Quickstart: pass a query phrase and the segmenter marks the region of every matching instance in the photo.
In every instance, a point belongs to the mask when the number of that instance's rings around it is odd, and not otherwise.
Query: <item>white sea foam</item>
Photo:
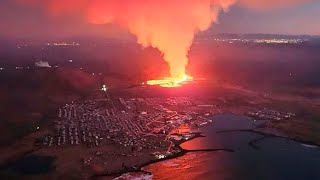
[[[153,179],[153,175],[149,174],[141,173],[128,173],[124,174],[116,178],[113,179],[115,180],[151,180]]]
[[[304,144],[300,144],[303,146],[309,148],[318,148],[318,146],[314,145]]]

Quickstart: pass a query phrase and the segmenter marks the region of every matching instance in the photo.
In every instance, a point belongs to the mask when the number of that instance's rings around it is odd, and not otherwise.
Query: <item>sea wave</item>
[[[153,175],[152,174],[138,173],[126,173],[124,174],[123,174],[120,176],[116,178],[113,179],[115,180],[151,180],[153,179]]]

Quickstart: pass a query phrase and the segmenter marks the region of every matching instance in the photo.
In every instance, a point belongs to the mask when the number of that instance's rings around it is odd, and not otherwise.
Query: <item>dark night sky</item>
[[[265,10],[250,9],[236,5],[232,7],[228,13],[225,13],[220,16],[220,23],[212,26],[212,30],[218,33],[246,33],[289,34],[305,34],[320,35],[320,2],[312,2],[284,8],[277,8]],[[0,36],[15,37],[46,37],[50,36],[59,37],[85,35],[94,35],[117,36],[122,35],[125,31],[111,25],[94,25],[90,24],[80,15],[58,16],[51,16],[45,13],[43,9],[35,7],[18,5],[12,0],[0,0],[0,19],[1,25],[0,32]]]
[[[277,8],[266,10],[260,11],[252,9],[242,8],[238,6],[233,6],[228,13],[222,15],[220,19],[220,24],[216,28],[218,32],[245,33],[255,33],[278,34],[303,34],[320,35],[320,1],[310,3],[302,4],[285,8]]]

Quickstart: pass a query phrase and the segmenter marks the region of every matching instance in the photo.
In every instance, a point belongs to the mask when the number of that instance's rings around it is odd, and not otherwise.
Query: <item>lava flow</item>
[[[193,81],[193,77],[191,76],[186,75],[188,74],[184,74],[180,77],[176,78],[168,77],[158,80],[151,80],[147,81],[147,84],[150,85],[157,85],[163,87],[170,88],[179,87],[184,84],[189,82]]]

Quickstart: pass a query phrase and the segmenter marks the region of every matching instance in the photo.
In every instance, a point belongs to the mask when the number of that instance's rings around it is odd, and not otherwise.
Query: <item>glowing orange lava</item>
[[[189,82],[193,81],[193,77],[186,74],[184,74],[176,78],[171,77],[167,77],[160,80],[151,80],[147,81],[147,84],[150,85],[157,85],[163,87],[170,88],[179,87],[184,84],[188,82]]]

